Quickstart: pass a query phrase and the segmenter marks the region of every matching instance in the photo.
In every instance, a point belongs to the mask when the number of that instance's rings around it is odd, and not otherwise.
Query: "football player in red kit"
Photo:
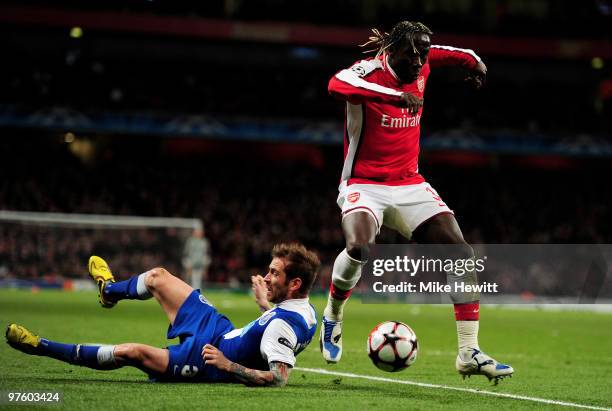
[[[321,329],[321,348],[324,358],[332,364],[341,359],[343,307],[361,275],[361,269],[367,261],[370,249],[383,224],[420,243],[437,244],[456,244],[461,250],[461,258],[473,258],[473,250],[466,242],[450,208],[418,172],[419,141],[424,92],[431,68],[446,66],[461,66],[471,71],[468,78],[478,89],[484,85],[487,68],[481,59],[471,50],[431,44],[432,33],[423,23],[401,21],[388,34],[373,30],[374,34],[364,46],[373,46],[377,55],[357,62],[334,75],[329,82],[329,94],[346,102],[344,158],[338,202],[342,212],[342,226],[347,246],[337,257],[334,263],[330,291]],[[513,373],[512,367],[498,362],[480,350],[478,342],[479,314],[479,294],[450,294],[454,304],[459,349],[456,364],[457,371],[464,376],[480,374],[496,381]],[[477,282],[476,273],[472,272],[462,277],[462,281]],[[448,273],[449,282],[454,281],[455,273]]]

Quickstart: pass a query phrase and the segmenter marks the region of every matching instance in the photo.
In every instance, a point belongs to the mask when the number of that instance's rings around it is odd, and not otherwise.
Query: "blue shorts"
[[[227,317],[219,313],[198,290],[194,290],[180,307],[178,311],[173,325],[168,326],[167,339],[179,338],[180,344],[167,347],[169,351],[169,367],[163,375],[150,375],[151,379],[158,381],[164,380],[179,381],[228,381],[228,375],[213,366],[206,366],[201,355],[202,348],[206,343],[216,346],[223,335],[235,328]]]

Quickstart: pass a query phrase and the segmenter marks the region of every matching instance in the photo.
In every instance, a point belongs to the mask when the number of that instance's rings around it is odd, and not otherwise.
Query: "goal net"
[[[87,264],[90,255],[98,255],[107,261],[117,279],[123,279],[161,265],[177,276],[182,276],[182,253],[184,245],[195,229],[203,228],[201,220],[195,219],[106,215],[51,213],[0,210],[0,286],[33,286],[75,288],[88,288],[94,284],[88,278]]]

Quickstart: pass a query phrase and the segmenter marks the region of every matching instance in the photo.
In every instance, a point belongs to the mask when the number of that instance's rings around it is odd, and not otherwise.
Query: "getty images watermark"
[[[482,293],[498,293],[498,283],[483,282],[479,284],[474,281],[460,281],[459,279],[467,274],[469,275],[481,273],[485,271],[486,256],[479,258],[459,258],[455,259],[429,258],[422,256],[418,258],[412,258],[405,255],[389,259],[377,258],[372,261],[372,276],[381,278],[386,272],[403,273],[413,278],[419,273],[439,273],[443,272],[449,275],[455,276],[458,281],[452,281],[444,283],[437,281],[421,281],[417,282],[403,281],[392,284],[387,284],[383,281],[375,281],[372,286],[373,291],[377,293],[471,293],[475,292]]]
[[[461,245],[436,245],[406,244],[402,245],[377,245],[372,248],[369,259],[363,269],[360,290],[365,302],[447,303],[459,299],[477,298],[483,303],[546,303],[556,304],[597,303],[612,304],[612,282],[608,267],[612,267],[612,245],[603,244],[490,244],[474,245],[471,249]]]

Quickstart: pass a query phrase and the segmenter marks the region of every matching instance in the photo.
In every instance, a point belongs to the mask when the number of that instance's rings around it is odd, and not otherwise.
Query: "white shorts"
[[[437,215],[447,213],[454,214],[452,210],[445,204],[435,190],[427,182],[413,185],[393,186],[370,184],[357,184],[347,185],[343,183],[340,187],[340,191],[337,202],[342,211],[342,218],[356,212],[366,212],[371,215],[376,222],[378,235],[382,224],[397,231],[408,239],[412,238],[412,234],[418,226]]]

